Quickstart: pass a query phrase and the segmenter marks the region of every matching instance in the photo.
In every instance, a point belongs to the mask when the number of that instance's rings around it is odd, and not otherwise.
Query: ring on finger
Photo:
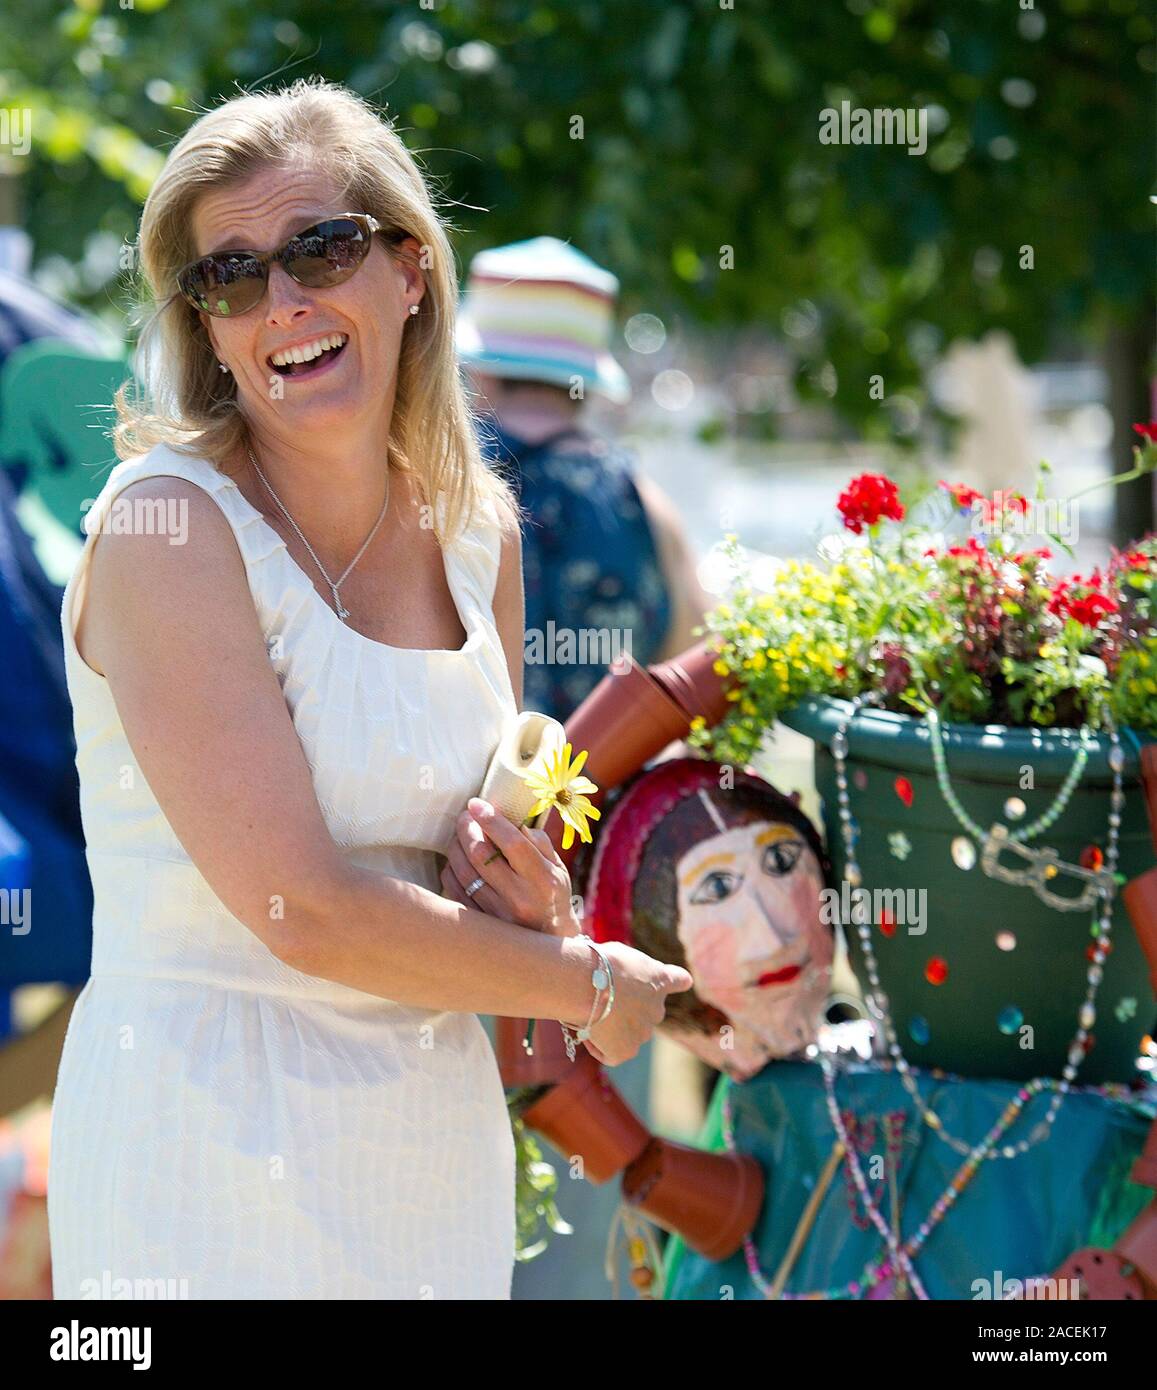
[[[472,898],[477,891],[484,885],[485,880],[479,875],[464,889],[467,896]]]

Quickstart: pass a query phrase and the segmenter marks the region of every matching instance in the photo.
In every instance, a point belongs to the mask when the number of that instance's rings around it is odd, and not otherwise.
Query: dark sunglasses
[[[386,240],[396,245],[408,235],[403,230],[386,230],[371,214],[347,213],[312,224],[289,239],[281,248],[267,253],[247,250],[223,251],[202,258],[185,267],[177,276],[177,287],[186,301],[198,310],[219,317],[233,317],[250,311],[261,301],[267,289],[270,264],[278,261],[289,276],[301,285],[312,288],[334,287],[352,277],[367,257],[375,231],[381,233]]]

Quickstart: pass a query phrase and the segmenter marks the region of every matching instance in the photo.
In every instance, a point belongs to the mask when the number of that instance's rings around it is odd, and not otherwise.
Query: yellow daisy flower
[[[601,813],[587,798],[600,789],[590,779],[579,775],[589,753],[585,749],[571,762],[572,745],[568,742],[560,754],[556,749],[550,758],[527,774],[524,783],[540,797],[527,815],[531,821],[547,809],[557,809],[564,823],[562,850],[570,849],[577,832],[583,843],[593,842],[587,821],[601,819]]]

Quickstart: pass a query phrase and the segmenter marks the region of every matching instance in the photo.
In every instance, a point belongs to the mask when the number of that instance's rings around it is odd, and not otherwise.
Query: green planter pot
[[[867,709],[857,713],[848,730],[848,786],[851,810],[861,829],[857,849],[865,889],[912,891],[916,917],[924,889],[923,934],[901,920],[888,936],[874,915],[871,940],[901,1046],[909,1062],[966,1076],[1017,1079],[1061,1076],[1084,998],[1095,911],[1057,911],[1027,887],[990,878],[981,866],[981,848],[960,826],[938,787],[927,725],[916,717]],[[947,724],[943,730],[948,771],[957,797],[977,825],[1026,825],[1051,806],[1079,745],[1078,731]],[[1089,1050],[1077,1074],[1077,1084],[1134,1079],[1142,1037],[1152,1031],[1155,1013],[1146,960],[1118,895]],[[1107,762],[1109,739],[1094,740],[1084,772],[1063,814],[1027,848],[1054,848],[1063,862],[1076,864],[1087,845],[1106,850],[1112,773]],[[822,697],[795,707],[781,721],[815,742],[816,776],[837,889],[842,882],[846,857],[839,826],[835,764],[829,745],[850,703]],[[1120,739],[1126,758],[1118,870],[1130,879],[1154,864],[1153,845],[1140,786],[1137,738],[1126,730]],[[868,982],[858,932],[841,913],[853,965],[863,984]],[[973,842],[975,863],[960,868],[952,849],[963,837]],[[1012,796],[1025,802],[1025,816],[1012,821],[1003,809]],[[1024,768],[1031,768],[1033,789],[1021,789]],[[955,856],[968,862],[960,843]]]

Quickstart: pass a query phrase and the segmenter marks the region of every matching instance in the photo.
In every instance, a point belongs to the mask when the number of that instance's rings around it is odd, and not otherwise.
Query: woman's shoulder
[[[159,536],[167,546],[183,546],[193,555],[205,554],[210,559],[219,559],[232,548],[239,550],[250,572],[285,548],[283,540],[246,499],[233,479],[208,458],[161,443],[142,455],[123,460],[113,468],[83,522],[88,537],[111,534],[134,538]],[[139,544],[129,548],[141,554]]]
[[[151,492],[161,495],[174,492],[161,482],[147,489],[133,486],[155,479],[177,478],[215,496],[231,487],[231,480],[206,458],[179,450],[162,442],[145,453],[122,460],[111,469],[100,491],[85,516],[83,524],[87,533],[109,529],[115,510],[125,511],[123,507],[117,507],[118,501],[145,501]],[[135,489],[133,497],[122,500],[121,495],[131,488]],[[127,523],[128,517],[122,517],[122,524]]]

